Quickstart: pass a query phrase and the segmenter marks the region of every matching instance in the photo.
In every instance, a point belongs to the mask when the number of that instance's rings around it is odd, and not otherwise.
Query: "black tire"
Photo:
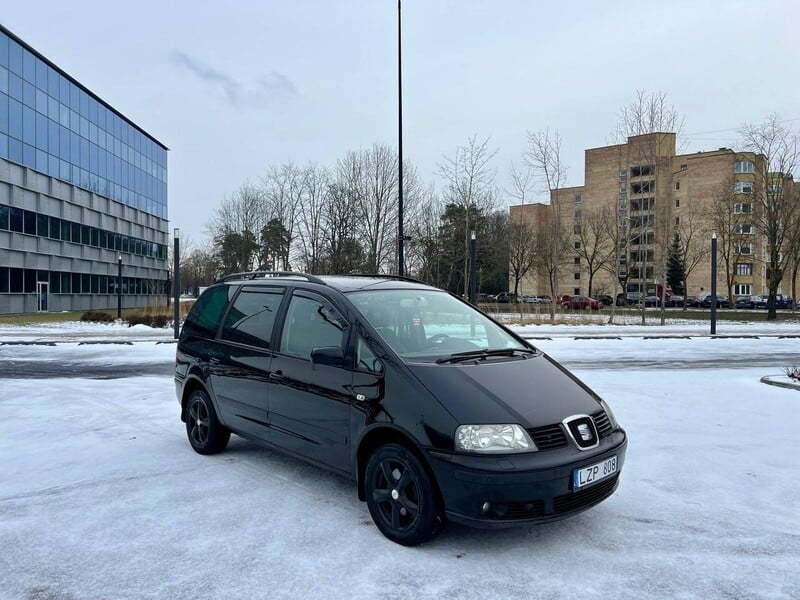
[[[203,390],[194,390],[187,401],[186,424],[187,437],[193,449],[200,454],[209,455],[218,453],[225,449],[230,439],[230,431],[220,424],[208,395]]]
[[[398,444],[387,444],[378,448],[371,457],[365,470],[365,489],[368,508],[377,528],[389,539],[404,546],[413,546],[429,541],[439,533],[444,525],[444,512],[434,485],[423,464],[408,448]]]

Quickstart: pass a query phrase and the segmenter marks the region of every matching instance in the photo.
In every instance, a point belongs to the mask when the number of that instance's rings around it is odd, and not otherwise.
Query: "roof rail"
[[[303,278],[312,283],[326,285],[323,280],[315,276],[300,272],[280,271],[250,271],[245,272],[229,274],[217,280],[217,283],[221,283],[236,280],[253,280],[257,278],[266,278],[289,277]]]
[[[340,276],[347,277],[379,278],[405,281],[427,285],[431,285],[424,282],[420,280],[404,276],[398,275],[379,274],[357,273],[347,273]]]

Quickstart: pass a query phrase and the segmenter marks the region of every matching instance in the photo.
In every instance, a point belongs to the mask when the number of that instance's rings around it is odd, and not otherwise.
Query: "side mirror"
[[[344,365],[344,353],[340,347],[320,347],[312,350],[310,357],[311,359],[312,365],[322,365],[340,367]]]

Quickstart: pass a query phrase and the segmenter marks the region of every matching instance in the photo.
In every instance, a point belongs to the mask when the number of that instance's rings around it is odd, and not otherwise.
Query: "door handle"
[[[279,371],[270,372],[267,378],[271,381],[275,381],[275,382],[283,380],[283,376],[282,371],[278,370]]]

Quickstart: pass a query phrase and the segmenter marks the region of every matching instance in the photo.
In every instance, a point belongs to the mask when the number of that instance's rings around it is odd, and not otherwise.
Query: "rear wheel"
[[[444,524],[444,513],[432,481],[420,460],[407,448],[398,444],[387,444],[378,448],[368,462],[365,474],[366,497],[369,510],[374,522],[382,533],[391,540],[402,545],[413,546],[426,542],[438,535]]]
[[[208,395],[203,390],[195,390],[188,399],[186,424],[187,436],[192,447],[196,452],[206,455],[218,453],[225,449],[229,441],[230,431],[220,424]]]

